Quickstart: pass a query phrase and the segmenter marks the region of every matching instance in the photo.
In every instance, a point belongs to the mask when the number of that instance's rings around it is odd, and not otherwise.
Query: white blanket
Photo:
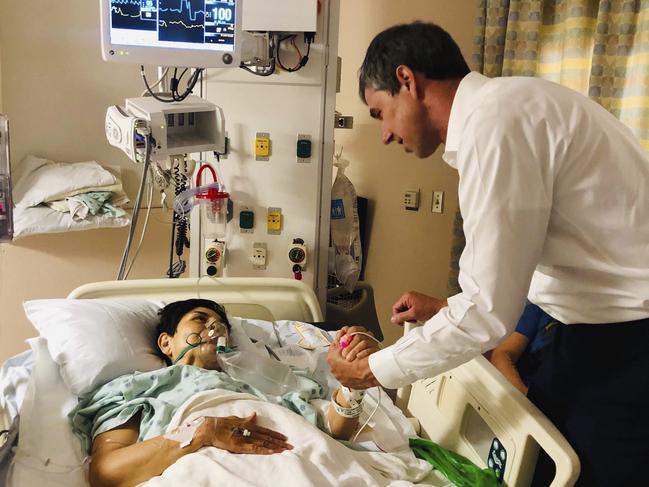
[[[176,487],[181,485],[225,487],[262,486],[302,487],[315,486],[386,486],[397,487],[408,486],[424,478],[431,470],[430,465],[415,458],[409,449],[391,453],[354,451],[330,437],[296,414],[280,406],[260,401],[253,396],[220,390],[199,392],[179,409],[169,425],[169,429],[175,429],[183,420],[201,416],[223,416],[234,415],[245,417],[255,410],[260,425],[280,432],[288,437],[288,442],[294,446],[293,450],[273,455],[254,455],[234,454],[212,447],[204,448],[196,453],[187,455],[168,468],[162,475],[142,484],[148,487]]]

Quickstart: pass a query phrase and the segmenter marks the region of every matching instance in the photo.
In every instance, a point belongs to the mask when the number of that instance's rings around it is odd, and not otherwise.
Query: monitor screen
[[[111,45],[198,50],[202,51],[235,52],[236,15],[235,0],[110,0],[110,41]]]

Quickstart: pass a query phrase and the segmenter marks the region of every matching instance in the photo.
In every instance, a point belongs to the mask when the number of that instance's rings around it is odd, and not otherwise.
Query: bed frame
[[[419,426],[421,435],[465,456],[481,467],[486,467],[490,458],[504,466],[504,482],[509,487],[529,487],[540,445],[557,465],[556,476],[550,487],[571,487],[579,476],[579,461],[574,451],[552,423],[517,390],[482,356],[436,377],[419,381],[411,387],[400,389],[397,395],[397,405]],[[315,293],[307,286],[299,281],[277,278],[190,278],[179,279],[140,280],[92,283],[77,288],[67,297],[76,299],[109,298],[155,299],[168,302],[196,297],[212,299],[221,303],[233,315],[266,320],[286,319],[315,322],[324,321]],[[505,449],[504,460],[501,451],[494,447],[496,441]]]

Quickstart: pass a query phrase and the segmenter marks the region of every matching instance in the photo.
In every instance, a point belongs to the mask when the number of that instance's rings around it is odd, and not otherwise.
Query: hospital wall
[[[447,30],[457,41],[466,59],[470,60],[476,2],[472,0],[409,0],[405,3],[391,0],[343,0],[340,28],[340,54],[343,59],[341,91],[337,99],[338,111],[355,118],[353,130],[336,130],[336,146],[344,146],[344,156],[352,162],[346,173],[355,185],[358,194],[370,200],[369,222],[371,230],[365,280],[373,286],[378,317],[387,342],[394,342],[402,333],[402,329],[390,323],[391,307],[404,291],[414,290],[438,297],[445,297],[450,257],[452,225],[457,207],[457,173],[441,160],[443,146],[430,158],[422,160],[404,152],[397,143],[384,147],[381,142],[380,124],[369,116],[368,110],[358,96],[357,72],[369,43],[378,32],[394,24],[418,20],[435,22]],[[403,192],[408,189],[419,189],[421,193],[420,210],[415,212],[403,208]],[[445,201],[443,214],[431,213],[432,191],[444,191]]]
[[[338,111],[356,117],[354,130],[336,130],[336,141],[352,164],[347,171],[359,194],[370,199],[370,249],[367,255],[366,280],[374,286],[378,314],[388,341],[395,341],[401,330],[389,324],[390,306],[404,290],[413,289],[440,296],[445,293],[453,217],[456,207],[456,174],[440,160],[440,152],[423,162],[402,153],[399,147],[381,147],[379,125],[370,119],[357,94],[356,73],[371,37],[393,23],[418,19],[435,21],[450,31],[468,56],[472,35],[474,1],[409,0],[407,13],[400,3],[386,0],[343,0],[341,10],[341,38],[339,54],[343,59],[342,86],[337,103]],[[64,9],[52,9],[46,0],[26,2],[0,2],[0,108],[11,117],[13,165],[29,153],[61,161],[96,160],[102,164],[119,164],[124,168],[127,191],[133,197],[139,177],[138,168],[105,142],[103,122],[106,107],[142,92],[138,68],[101,62],[99,46],[97,1],[70,0]],[[114,279],[127,232],[123,228],[28,237],[11,244],[0,244],[0,361],[26,348],[24,340],[36,334],[22,312],[23,300],[65,296],[81,283]],[[169,254],[169,215],[155,209],[142,250],[130,278],[164,278]],[[413,187],[422,191],[421,209],[415,213],[402,208],[402,192]],[[442,215],[430,213],[431,191],[445,190],[446,209]],[[49,15],[32,15],[40,11]]]

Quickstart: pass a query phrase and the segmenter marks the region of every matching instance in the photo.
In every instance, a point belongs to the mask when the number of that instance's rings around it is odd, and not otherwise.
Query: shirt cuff
[[[379,381],[381,385],[389,389],[396,389],[408,385],[412,382],[401,369],[398,364],[394,355],[394,345],[373,353],[369,357],[369,366],[375,378]]]

